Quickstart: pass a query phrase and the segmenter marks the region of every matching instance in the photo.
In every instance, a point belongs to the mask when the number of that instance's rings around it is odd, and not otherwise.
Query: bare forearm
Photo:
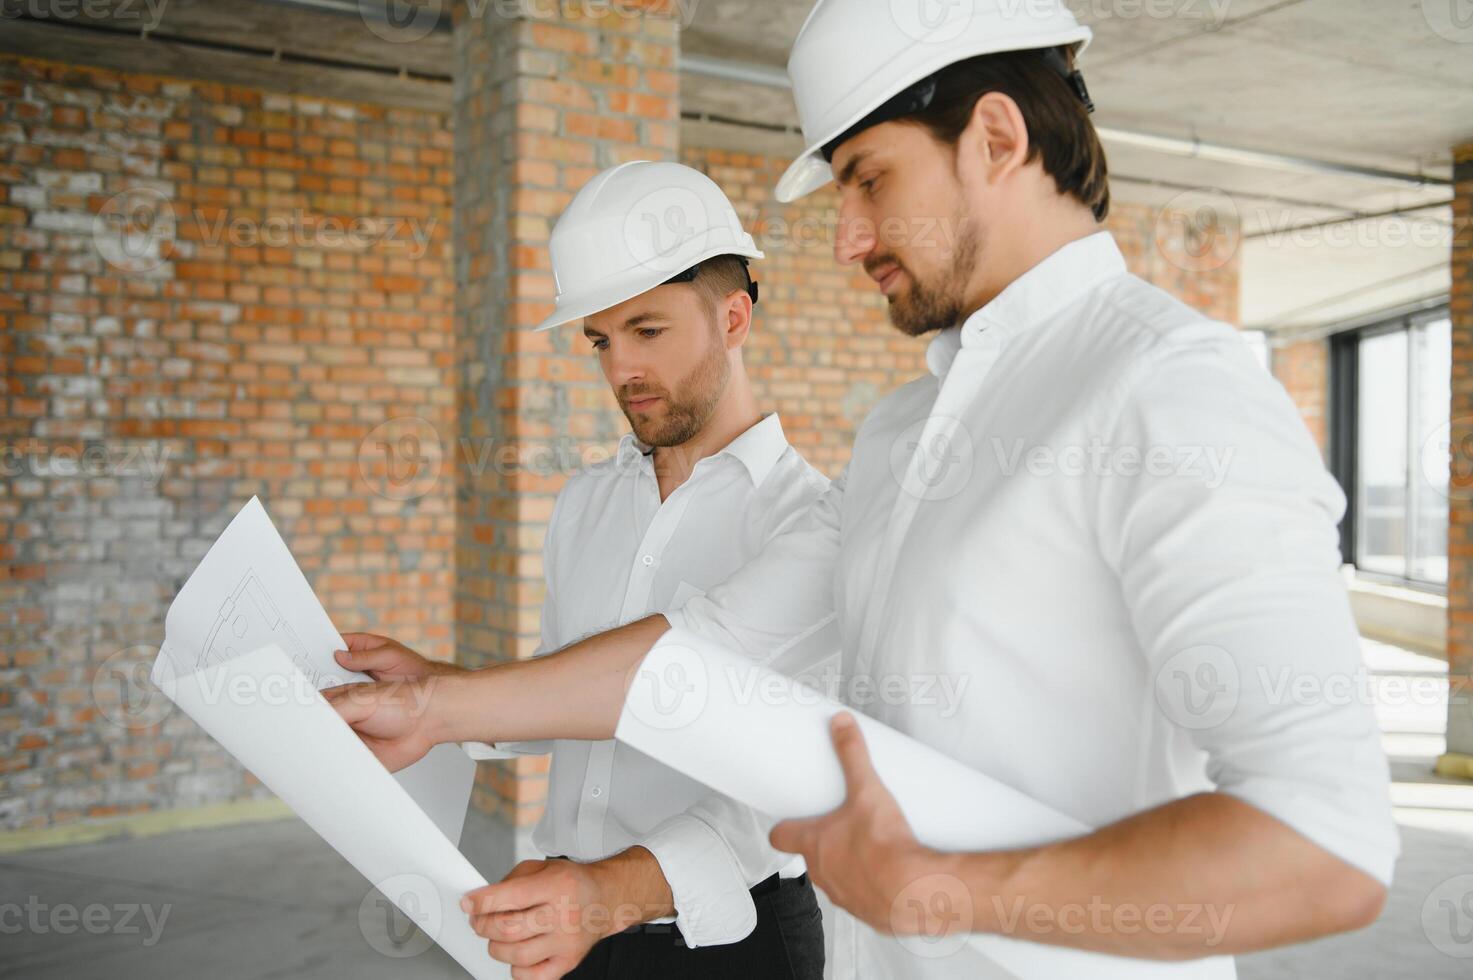
[[[675,914],[672,891],[653,853],[641,846],[636,846],[588,866],[595,875],[607,906],[611,925],[610,933],[619,931],[630,926]]]
[[[1001,933],[1035,941],[1141,958],[1178,959],[1247,952],[1367,926],[1378,914],[1386,892],[1378,881],[1341,861],[1259,809],[1225,794],[1203,793],[1147,811],[1083,837],[1043,847],[1010,852],[935,855],[930,868],[966,891],[949,898],[970,903],[974,931]]]
[[[517,741],[556,738],[599,740],[613,737],[634,670],[657,640],[671,627],[667,619],[658,614],[580,641],[552,654],[532,660],[512,662],[452,676],[437,677],[431,710],[436,718],[436,741]]]

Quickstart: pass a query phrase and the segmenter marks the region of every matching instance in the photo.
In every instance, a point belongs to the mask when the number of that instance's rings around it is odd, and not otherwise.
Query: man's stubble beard
[[[908,290],[891,299],[889,306],[890,319],[896,328],[908,336],[921,336],[930,332],[947,328],[959,322],[965,313],[968,287],[981,250],[981,234],[965,214],[960,211],[952,216],[958,230],[952,260],[935,282],[923,282],[907,267],[903,267],[911,282]]]
[[[646,389],[626,393],[625,398],[651,393],[660,395],[665,401],[666,412],[663,419],[639,423],[621,400],[621,406],[637,437],[647,445],[654,447],[678,446],[690,441],[704,429],[724,392],[730,376],[731,366],[714,321],[712,320],[709,351],[691,372],[676,387],[683,393],[678,399],[669,392]]]

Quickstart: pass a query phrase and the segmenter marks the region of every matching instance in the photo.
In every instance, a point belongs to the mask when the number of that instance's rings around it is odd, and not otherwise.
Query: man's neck
[[[749,384],[733,375],[732,381],[707,423],[695,437],[680,445],[655,449],[653,462],[662,501],[688,478],[699,460],[719,452],[762,419],[762,415]]]
[[[1012,283],[1065,246],[1104,230],[1104,226],[1094,220],[1092,213],[1072,207],[1057,220],[1041,221],[1022,232],[1005,237],[1010,245],[1007,255],[987,256],[987,281],[979,286],[967,304],[962,321],[993,300]]]

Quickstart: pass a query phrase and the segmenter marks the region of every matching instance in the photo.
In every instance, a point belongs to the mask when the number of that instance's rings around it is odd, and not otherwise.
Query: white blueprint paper
[[[174,675],[168,661],[156,666],[155,681],[176,704],[243,764],[477,980],[499,980],[510,976],[508,967],[490,958],[485,941],[473,932],[458,904],[465,893],[487,883],[324,699],[298,668],[295,657],[275,643],[183,675]]]
[[[371,680],[366,674],[346,670],[336,663],[333,653],[346,646],[258,499],[254,497],[236,514],[179,592],[165,616],[165,639],[152,675],[156,685],[163,675],[162,664],[166,659],[176,677],[217,665],[272,643],[279,647],[316,689]],[[474,778],[475,763],[455,745],[439,745],[424,758],[394,776],[452,843],[459,843]]]
[[[810,817],[833,810],[843,802],[846,783],[829,734],[829,719],[844,707],[808,687],[688,631],[674,628],[663,635],[638,668],[617,727],[616,738],[743,804],[780,819]],[[876,769],[921,843],[942,850],[992,850],[1036,845],[1088,833],[1089,827],[875,720],[855,712]],[[1170,964],[1094,954],[991,935],[975,934],[964,941],[1005,972],[1025,980],[1221,980],[1235,975],[1231,957]],[[907,976],[925,976],[940,964],[922,941],[902,942],[876,935],[860,925],[876,942],[875,957]]]

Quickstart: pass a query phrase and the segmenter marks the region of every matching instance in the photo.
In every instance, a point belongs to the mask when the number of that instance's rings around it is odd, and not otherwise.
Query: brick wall
[[[1287,390],[1323,454],[1328,454],[1328,434],[1329,344],[1326,339],[1302,341],[1274,349],[1272,355],[1272,371]]]
[[[1450,701],[1447,750],[1473,759],[1473,142],[1455,150],[1454,241],[1451,268],[1451,313],[1453,342],[1451,447],[1454,454],[1451,473],[1449,548],[1449,612],[1448,653],[1455,696]],[[1464,776],[1473,774],[1472,764],[1463,768]]]
[[[0,57],[0,361],[3,365],[0,479],[0,830],[262,795],[186,718],[145,725],[146,675],[126,669],[153,659],[167,603],[240,502],[259,493],[339,628],[370,622],[403,634],[437,656],[450,655],[452,482],[443,478],[412,500],[396,499],[369,438],[360,477],[360,448],[376,425],[403,415],[423,419],[431,435],[451,433],[450,133],[442,116]],[[93,677],[127,688],[122,703],[93,699]],[[361,224],[364,219],[403,219],[394,229]]]

